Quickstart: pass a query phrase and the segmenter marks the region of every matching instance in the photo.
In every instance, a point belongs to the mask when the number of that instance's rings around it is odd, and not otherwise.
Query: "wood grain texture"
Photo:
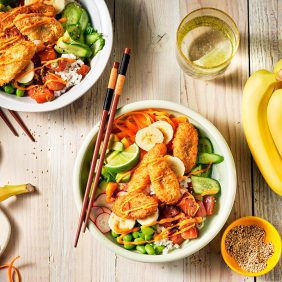
[[[250,56],[252,59],[250,62],[250,69],[251,73],[259,69],[263,68],[268,70],[272,70],[275,63],[280,59],[282,54],[281,45],[282,2],[278,0],[267,1],[257,0],[250,0],[249,11],[250,35]],[[253,171],[254,207],[254,214],[270,221],[278,230],[282,235],[282,223],[281,219],[282,209],[282,198],[270,189],[264,180],[254,162],[253,163]],[[257,278],[257,281],[282,281],[282,263],[280,259],[280,262],[272,272],[262,277]]]
[[[162,99],[181,103],[198,112],[214,123],[226,139],[232,151],[236,163],[238,182],[238,190],[234,207],[228,222],[236,218],[254,213],[269,220],[282,232],[281,217],[282,208],[281,199],[268,188],[251,160],[251,156],[246,143],[241,124],[241,106],[242,90],[249,73],[249,63],[251,71],[265,67],[270,70],[281,54],[279,47],[281,40],[281,1],[245,0],[223,1],[193,0],[107,0],[114,27],[114,45],[111,59],[105,72],[92,89],[80,99],[64,109],[50,113],[36,114],[21,114],[37,140],[34,145],[23,135],[16,139],[0,121],[0,184],[31,182],[39,188],[37,193],[11,200],[1,206],[9,217],[13,226],[13,233],[11,241],[0,263],[4,263],[17,255],[22,255],[19,262],[24,282],[50,281],[55,282],[122,282],[165,281],[180,282],[255,281],[255,279],[236,275],[226,266],[221,257],[219,247],[220,235],[201,251],[184,260],[162,264],[146,264],[129,261],[112,253],[94,239],[88,232],[82,236],[77,249],[72,248],[78,217],[78,213],[73,199],[72,186],[73,165],[78,151],[87,133],[98,121],[112,61],[119,60],[124,47],[132,47],[132,56],[120,105],[140,100],[151,99]],[[224,10],[234,18],[238,25],[241,36],[241,42],[238,53],[224,76],[215,80],[207,82],[192,79],[181,72],[175,57],[175,33],[181,18],[190,11],[203,6],[211,6]],[[268,275],[257,279],[259,281],[282,281],[281,265]],[[6,281],[6,272],[0,272],[0,281]],[[248,15],[250,26],[250,40],[248,36]]]

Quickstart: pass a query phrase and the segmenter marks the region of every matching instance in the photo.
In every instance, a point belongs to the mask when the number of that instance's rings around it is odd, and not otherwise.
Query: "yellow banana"
[[[35,187],[33,185],[29,184],[24,184],[20,185],[6,185],[2,187],[0,187],[0,202],[12,196],[21,194],[33,192],[35,191]]]
[[[269,101],[267,109],[267,118],[270,131],[275,144],[280,154],[280,157],[282,157],[282,89],[277,89],[279,90],[274,91]]]
[[[244,130],[248,144],[254,159],[267,184],[270,186],[273,191],[282,196],[282,159],[276,147],[269,129],[267,118],[267,106],[272,95],[275,89],[281,86],[279,74],[280,69],[282,69],[282,60],[280,60],[275,68],[276,72],[270,72],[266,70],[260,70],[252,74],[247,81],[243,91],[242,112],[242,118]]]

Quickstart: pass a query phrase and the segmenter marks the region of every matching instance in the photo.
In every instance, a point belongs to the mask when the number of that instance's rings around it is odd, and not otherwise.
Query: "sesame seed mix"
[[[255,225],[250,225],[246,226],[240,225],[235,227],[230,230],[226,237],[225,244],[226,249],[229,254],[233,257],[241,268],[246,271],[251,272],[259,272],[266,268],[267,264],[267,260],[273,255],[274,251],[273,244],[265,242],[265,230],[259,226]]]

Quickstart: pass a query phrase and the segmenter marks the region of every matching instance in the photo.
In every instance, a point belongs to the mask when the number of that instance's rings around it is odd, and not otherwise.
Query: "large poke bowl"
[[[132,260],[143,262],[163,263],[184,258],[193,254],[206,246],[220,231],[229,217],[234,202],[236,191],[236,172],[233,157],[227,144],[223,137],[213,124],[197,113],[188,108],[172,102],[157,100],[147,100],[133,103],[122,107],[118,110],[117,117],[130,112],[138,112],[150,109],[157,111],[166,112],[175,117],[186,116],[191,124],[197,129],[199,136],[204,139],[208,139],[212,143],[213,149],[217,156],[222,156],[221,162],[217,164],[213,165],[211,178],[218,182],[221,188],[219,193],[216,196],[216,209],[211,216],[206,217],[204,223],[199,226],[200,231],[196,239],[186,241],[176,248],[173,248],[169,251],[161,253],[157,255],[149,255],[140,249],[130,250],[123,245],[118,243],[117,237],[110,232],[100,232],[104,231],[94,218],[94,223],[90,222],[88,228],[90,232],[98,240],[108,248],[117,254]],[[95,140],[99,128],[97,124],[89,133],[81,147],[76,160],[74,170],[73,188],[75,201],[79,213],[82,206],[83,195],[85,188]],[[101,205],[103,210],[110,212],[108,207]],[[134,241],[142,239],[135,239],[131,237]],[[102,225],[106,222],[102,221]],[[152,253],[157,254],[157,251]]]

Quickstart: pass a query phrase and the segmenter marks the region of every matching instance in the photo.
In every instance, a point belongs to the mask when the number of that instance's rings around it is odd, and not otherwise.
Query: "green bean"
[[[135,245],[131,244],[124,244],[124,248],[128,250],[131,250],[135,248]]]
[[[112,237],[116,238],[120,235],[118,234],[113,231],[111,233]]]
[[[133,238],[131,234],[130,233],[128,234],[123,237],[123,241],[128,242],[132,241]]]
[[[153,228],[149,227],[141,227],[141,230],[143,234],[148,235],[152,235],[155,231]]]
[[[165,247],[166,246],[158,246],[154,245],[155,250],[156,254],[161,254]]]
[[[135,237],[135,239],[139,237],[139,233],[137,232],[133,232],[132,235],[134,239]]]
[[[146,241],[150,241],[152,239],[152,235],[149,235],[145,234],[145,239]]]
[[[23,97],[25,93],[25,91],[23,90],[17,89],[16,92],[16,96],[21,97]]]
[[[154,255],[155,254],[155,250],[154,249],[150,244],[146,244],[145,247],[146,252],[150,255]]]
[[[142,254],[146,254],[146,250],[144,245],[137,245],[136,248],[137,252]]]
[[[9,94],[14,94],[15,92],[15,88],[10,84],[8,84],[4,86],[4,91]]]

